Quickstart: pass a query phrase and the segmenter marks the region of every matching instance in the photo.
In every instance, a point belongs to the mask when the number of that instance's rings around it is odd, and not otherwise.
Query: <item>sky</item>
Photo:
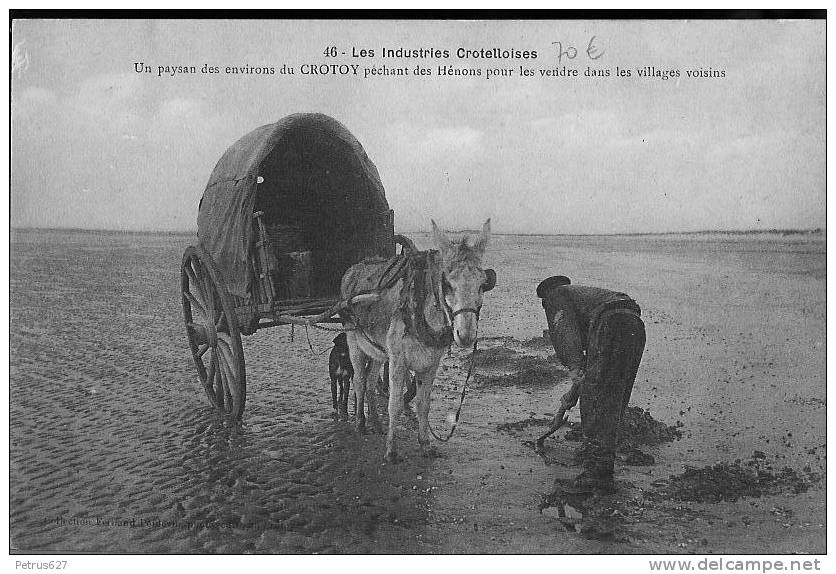
[[[429,230],[431,217],[448,229],[477,228],[490,216],[494,232],[574,234],[825,227],[825,21],[365,21],[22,20],[13,25],[11,226],[177,231],[195,231],[199,200],[213,167],[226,148],[245,133],[295,112],[323,112],[341,121],[358,138],[379,170],[399,231]],[[157,74],[158,66],[204,66],[294,67],[296,74]],[[537,51],[537,59],[492,60],[456,57],[457,49],[495,48]],[[448,49],[449,59],[382,59],[382,48]],[[363,67],[409,67],[419,65],[432,70],[432,76],[362,78]],[[358,64],[361,77],[301,74],[310,64]],[[482,77],[437,76],[438,65],[482,70]],[[680,78],[639,78],[637,68],[680,71]],[[685,70],[723,70],[724,78],[688,78]],[[579,78],[543,76],[541,72],[565,67],[579,71]],[[511,77],[485,78],[486,69],[513,69]],[[586,68],[611,71],[609,77],[584,78]],[[576,58],[558,57],[558,48],[576,47]],[[374,58],[351,57],[360,49],[375,50]],[[137,61],[152,67],[152,74],[135,72]],[[336,58],[323,55],[330,45],[339,48]],[[616,68],[632,71],[630,78],[616,77]],[[594,37],[593,59],[586,54],[589,40]],[[535,71],[533,76],[520,76],[520,67]]]

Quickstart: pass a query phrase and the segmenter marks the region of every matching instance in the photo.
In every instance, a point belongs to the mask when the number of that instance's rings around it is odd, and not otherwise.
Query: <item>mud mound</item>
[[[655,457],[636,448],[631,448],[625,449],[622,447],[619,451],[619,458],[625,465],[634,466],[651,466],[655,464]]]
[[[527,418],[519,421],[504,423],[497,425],[496,430],[502,432],[521,431],[533,426],[547,426],[551,423],[551,419],[543,419]]]
[[[520,354],[512,349],[502,346],[485,349],[477,349],[473,354],[473,359],[476,365],[487,367],[506,367],[515,363],[519,358]]]
[[[565,377],[565,371],[557,365],[541,358],[527,356],[523,356],[518,359],[508,362],[509,366],[516,367],[515,371],[509,374],[496,376],[477,376],[476,380],[478,385],[482,387],[501,386],[535,387],[546,386],[552,386]]]
[[[640,445],[647,446],[653,446],[667,442],[671,442],[682,437],[681,422],[674,425],[668,425],[653,418],[649,411],[636,407],[626,407],[619,436],[619,449],[625,451],[636,448]],[[576,423],[570,423],[571,428],[565,435],[566,440],[579,441],[584,439],[580,425]]]
[[[541,336],[542,337],[536,337],[526,340],[521,343],[524,348],[535,350],[552,350],[552,345],[549,339],[545,337]]]
[[[743,464],[739,459],[732,463],[722,462],[702,468],[686,467],[682,474],[672,475],[668,481],[658,481],[663,484],[653,483],[661,488],[649,498],[654,499],[682,501],[705,502],[737,501],[741,497],[758,497],[770,494],[797,494],[807,491],[810,485],[817,480],[815,475],[806,473],[800,474],[787,466],[776,470],[763,459],[754,457]]]
[[[682,435],[681,427],[683,423],[679,422],[674,425],[668,425],[653,418],[648,410],[644,410],[639,407],[628,407],[625,411],[620,432],[619,443],[621,447],[643,445],[652,446],[680,439]]]

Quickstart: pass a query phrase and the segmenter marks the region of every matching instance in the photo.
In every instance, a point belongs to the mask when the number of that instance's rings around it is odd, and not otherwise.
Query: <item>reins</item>
[[[478,342],[478,322],[480,315],[480,309],[474,308],[463,308],[453,311],[447,303],[442,292],[441,297],[435,296],[441,301],[449,315],[449,319],[451,324],[457,315],[467,312],[471,312],[475,314],[477,320],[476,327],[476,335],[471,353],[470,362],[467,375],[463,385],[458,407],[456,411],[453,423],[447,435],[443,438],[437,435],[431,425],[428,425],[430,432],[435,439],[444,443],[448,442],[455,432],[457,427],[467,390],[467,385],[472,375]]]
[[[435,439],[441,442],[448,442],[454,433],[457,427],[467,390],[467,385],[471,377],[474,365],[474,360],[478,342],[478,323],[477,326],[477,336],[474,342],[471,355],[470,363],[465,381],[463,385],[459,404],[455,416],[454,421],[446,437],[442,438],[437,435],[433,429],[432,425],[428,425],[430,432]]]

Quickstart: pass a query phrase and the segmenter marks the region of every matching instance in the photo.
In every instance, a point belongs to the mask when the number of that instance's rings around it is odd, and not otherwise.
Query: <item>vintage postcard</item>
[[[219,17],[132,19],[13,16],[11,31],[10,352],[9,544],[11,554],[691,554],[689,565],[644,561],[638,569],[819,570],[826,554],[826,107],[824,14],[724,13],[712,18],[560,18],[547,19],[431,18],[343,19]],[[749,566],[732,555],[762,555]]]

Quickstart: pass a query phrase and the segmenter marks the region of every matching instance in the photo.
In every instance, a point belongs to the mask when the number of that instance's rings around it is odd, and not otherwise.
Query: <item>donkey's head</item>
[[[496,281],[496,273],[491,269],[482,270],[482,258],[490,237],[490,218],[484,224],[481,233],[474,237],[464,236],[460,242],[452,241],[432,222],[433,239],[441,255],[441,287],[448,314],[452,323],[454,339],[459,346],[468,346],[472,344],[477,334],[477,325],[482,304],[482,294],[494,288]]]

